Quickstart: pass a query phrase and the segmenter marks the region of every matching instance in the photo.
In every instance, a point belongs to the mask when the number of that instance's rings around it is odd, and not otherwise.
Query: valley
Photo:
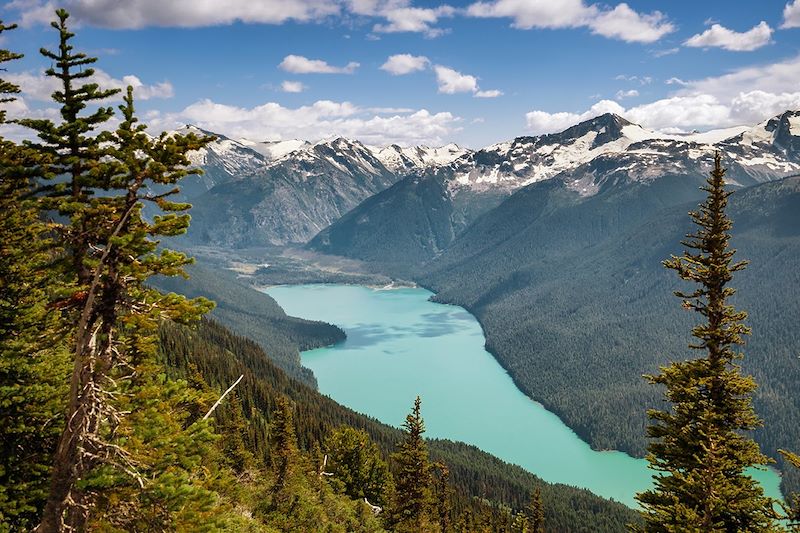
[[[746,349],[745,369],[757,379],[756,408],[767,424],[755,437],[784,470],[777,450],[799,448],[797,396],[787,393],[800,376],[800,344],[793,326],[799,316],[795,262],[799,256],[797,179],[790,177],[800,169],[793,112],[787,112],[756,126],[694,135],[667,135],[647,130],[614,115],[596,117],[557,134],[523,138],[474,151],[445,150],[447,157],[407,160],[402,168],[379,150],[340,140],[323,146],[342,149],[328,162],[348,169],[339,185],[373,179],[375,167],[400,173],[323,228],[328,219],[315,223],[321,230],[315,236],[309,230],[295,243],[279,242],[260,248],[250,246],[263,238],[223,243],[192,229],[185,246],[192,251],[217,251],[217,267],[228,268],[233,260],[247,265],[241,280],[256,286],[326,283],[374,286],[419,284],[435,292],[434,301],[463,306],[478,318],[486,335],[486,346],[522,392],[551,410],[595,450],[617,449],[641,458],[645,448],[646,407],[659,404],[659,391],[639,377],[682,355],[691,323],[670,294],[680,286],[659,264],[681,249],[679,242],[690,226],[685,214],[702,198],[702,185],[714,151],[721,150],[731,184],[741,191],[733,196],[734,246],[754,265],[741,274],[737,304],[750,311],[755,334]],[[332,157],[318,145],[305,144],[269,164],[252,182],[277,183],[273,168],[301,168],[309,158]],[[248,197],[251,205],[271,189],[254,189],[237,179],[227,182],[233,198]],[[787,493],[800,487],[797,473],[787,469],[781,481]],[[301,207],[284,213],[282,225],[309,216]],[[196,199],[201,228],[204,206],[217,187]],[[213,225],[228,229],[227,221],[217,219]],[[266,236],[271,234],[268,226],[257,226]]]

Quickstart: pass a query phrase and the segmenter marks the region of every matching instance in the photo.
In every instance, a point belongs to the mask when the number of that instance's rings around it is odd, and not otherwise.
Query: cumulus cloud
[[[393,75],[403,75],[418,71],[425,70],[430,63],[429,59],[424,56],[414,56],[410,54],[397,54],[389,57],[385,63],[379,68]]]
[[[800,55],[780,62],[740,68],[724,75],[695,80],[669,79],[665,83],[677,86],[676,90],[666,98],[627,108],[616,102],[606,100],[599,102],[584,112],[550,112],[542,110],[534,110],[526,114],[527,128],[536,133],[557,131],[582,120],[607,112],[616,113],[643,126],[666,131],[690,130],[697,129],[701,130],[758,123],[790,109],[800,111],[800,93],[796,81],[800,76]]]
[[[714,24],[704,32],[695,35],[686,40],[684,45],[690,47],[717,47],[732,51],[752,51],[767,45],[771,42],[772,29],[765,21],[761,21],[758,25],[745,32],[736,32],[718,24]]]
[[[287,55],[279,65],[282,70],[293,73],[298,74],[320,73],[325,74],[352,74],[361,65],[356,62],[349,62],[346,66],[340,67],[333,66],[322,60],[316,59],[310,59],[303,56],[295,55]]]
[[[436,75],[438,86],[438,92],[443,94],[472,93],[474,97],[483,98],[493,98],[501,96],[503,93],[498,90],[480,90],[478,83],[478,79],[474,76],[462,73],[451,68],[440,65],[435,65],[434,70]]]
[[[455,8],[445,5],[434,8],[398,7],[385,9],[377,14],[386,19],[386,23],[374,25],[373,31],[379,33],[417,32],[422,33],[431,38],[440,36],[447,31],[433,26],[443,17],[454,16]]]
[[[783,21],[781,28],[787,29],[800,27],[800,0],[793,0],[793,1],[785,5],[783,12]]]
[[[250,108],[227,105],[204,99],[190,105],[178,113],[160,114],[150,119],[151,129],[157,131],[172,129],[187,122],[195,124],[202,128],[234,138],[276,139],[297,138],[316,140],[333,136],[343,136],[378,145],[395,143],[403,145],[440,144],[450,139],[459,128],[460,118],[448,112],[431,113],[427,110],[381,110],[360,108],[352,103],[321,100],[310,105],[292,108],[272,102]]]
[[[620,3],[612,11],[602,11],[588,23],[593,33],[629,42],[636,42],[649,43],[657,41],[665,35],[674,31],[674,27],[661,12],[655,11],[650,14],[639,14],[624,3]]]
[[[130,84],[134,89],[134,95],[137,100],[164,99],[171,98],[174,94],[173,85],[168,81],[152,84],[145,84],[137,76],[131,75],[124,76],[120,79],[113,77],[101,69],[95,69],[95,74],[86,81],[98,83],[103,89],[120,89],[125,90]],[[50,101],[52,93],[60,88],[60,81],[41,72],[26,71],[28,72],[10,73],[5,76],[10,82],[20,86],[24,95],[32,100],[45,101]],[[120,100],[122,95],[118,95],[113,99]]]
[[[648,43],[656,41],[675,30],[674,26],[659,10],[649,14],[638,13],[625,3],[620,3],[611,10],[598,4],[587,4],[582,0],[564,0],[557,2],[550,0],[494,0],[492,1],[481,1],[471,4],[466,11],[469,16],[478,17],[511,18],[513,27],[521,29],[544,28],[571,28],[584,27],[589,28],[592,33],[629,42],[639,42]]]
[[[798,88],[797,80],[800,79],[800,55],[789,59],[773,63],[743,67],[721,76],[715,76],[693,81],[687,81],[685,87],[680,94],[696,94],[700,93],[713,94],[723,101],[730,101],[740,93],[756,90],[777,94],[787,92],[795,92]]]
[[[434,69],[436,74],[438,86],[438,92],[446,94],[451,94],[467,92],[477,92],[478,88],[477,78],[470,75],[463,74],[451,68],[439,65],[435,65]]]
[[[297,81],[289,81],[287,80],[282,82],[281,87],[281,91],[288,93],[299,93],[304,91],[308,88],[301,82]]]
[[[183,27],[195,27],[230,24],[236,22],[278,24],[291,20],[302,21],[318,20],[331,15],[339,14],[341,10],[340,3],[326,0],[261,0],[257,1],[243,0],[210,1],[182,0],[127,0],[123,2],[116,0],[61,0],[57,5],[67,9],[77,20],[97,26],[114,28],[135,29],[150,26]],[[20,11],[22,25],[49,23],[54,17],[55,2],[36,0],[15,0],[5,7]]]

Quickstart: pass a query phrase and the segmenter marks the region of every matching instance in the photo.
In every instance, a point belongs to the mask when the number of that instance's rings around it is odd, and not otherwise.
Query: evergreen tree
[[[528,531],[531,533],[544,533],[544,523],[545,517],[540,488],[536,486],[531,495],[531,499],[527,510],[528,512],[528,523],[529,527]]]
[[[242,402],[234,390],[226,400],[226,404],[219,407],[215,412],[215,431],[221,436],[220,447],[223,462],[237,475],[243,474],[254,465],[254,455],[249,451],[245,442],[248,435],[247,423],[242,412]]]
[[[36,170],[44,159],[35,151],[15,144],[0,137],[0,532],[10,528],[21,530],[30,529],[36,522],[47,492],[51,454],[61,430],[61,424],[53,421],[62,410],[66,389],[64,384],[68,371],[67,352],[59,341],[56,316],[47,306],[48,296],[52,289],[53,277],[47,270],[53,246],[32,195]],[[12,102],[20,87],[0,78],[0,105]],[[23,57],[7,50],[0,50],[0,65]],[[0,23],[0,34],[16,27]],[[6,120],[6,111],[0,106],[0,125]]]
[[[752,406],[752,394],[757,386],[751,377],[742,375],[736,361],[743,356],[732,347],[743,343],[742,336],[750,332],[743,322],[747,314],[737,310],[727,301],[736,291],[728,286],[734,273],[745,268],[746,262],[733,262],[734,250],[729,248],[731,220],[724,214],[730,192],[725,190],[724,172],[717,152],[714,167],[703,190],[708,193],[698,212],[689,213],[698,229],[683,243],[689,250],[664,262],[666,268],[676,270],[681,279],[699,284],[692,292],[676,292],[685,308],[699,313],[706,321],[692,328],[692,335],[698,340],[689,347],[704,352],[701,358],[672,363],[655,376],[647,376],[649,381],[666,387],[666,399],[673,405],[670,411],[651,410],[647,413],[655,423],[648,428],[648,436],[654,440],[649,447],[648,459],[652,468],[658,472],[653,489],[637,495],[648,532],[696,531],[701,532],[773,531],[772,501],[765,496],[759,484],[744,472],[746,468],[768,464],[769,460],[761,453],[757,444],[746,433],[761,425]]]
[[[289,401],[285,396],[279,397],[270,422],[270,462],[275,478],[272,490],[272,507],[277,508],[288,502],[288,489],[291,477],[295,468],[298,455],[296,433],[292,411],[292,407]]]
[[[385,506],[393,491],[393,482],[388,466],[381,456],[378,448],[365,431],[346,426],[341,426],[332,432],[326,440],[325,446],[328,456],[327,472],[331,474],[328,478],[333,487],[354,499],[366,498],[372,505]]]
[[[423,435],[425,428],[421,413],[421,400],[417,396],[411,413],[407,416],[403,426],[404,437],[392,457],[395,464],[396,497],[391,519],[397,531],[421,532],[432,530],[431,509],[433,503],[431,469],[427,448]]]
[[[785,506],[787,522],[792,531],[800,532],[800,494],[793,494],[789,496],[790,502]],[[784,459],[796,468],[800,469],[800,457],[796,454],[783,450],[779,450],[784,457]]]
[[[452,490],[449,484],[450,476],[450,472],[446,464],[437,461],[433,466],[436,473],[435,482],[435,497],[438,514],[439,529],[441,533],[446,533],[451,530],[450,526],[451,520],[451,500]]]
[[[188,215],[176,214],[190,206],[169,201],[168,196],[177,192],[174,186],[185,175],[198,172],[186,169],[189,163],[185,153],[200,148],[211,139],[186,136],[150,138],[134,114],[132,91],[129,87],[122,110],[124,120],[115,132],[96,132],[112,115],[112,109],[103,107],[86,114],[87,105],[114,95],[117,90],[102,90],[94,83],[79,84],[94,73],[88,66],[97,60],[73,51],[65,10],[57,10],[58,21],[51,24],[60,34],[59,52],[41,51],[55,65],[46,74],[61,81],[61,89],[53,93],[54,100],[61,105],[62,123],[27,119],[18,122],[35,130],[41,142],[30,146],[49,158],[43,173],[44,177],[66,176],[66,180],[55,180],[42,188],[41,209],[56,212],[69,222],[53,225],[66,251],[61,270],[62,297],[58,303],[68,324],[73,325],[73,367],[64,429],[56,449],[49,494],[40,525],[40,531],[59,531],[65,528],[84,529],[93,497],[77,484],[98,465],[114,464],[131,473],[136,470],[125,450],[111,441],[124,413],[114,405],[117,383],[152,354],[157,342],[157,326],[160,319],[191,320],[210,307],[204,302],[189,302],[175,295],[163,295],[144,286],[145,280],[153,274],[177,275],[190,260],[185,255],[167,250],[157,251],[158,242],[151,237],[178,235],[188,227]],[[150,201],[167,214],[154,216],[150,222],[141,213],[144,201]],[[153,195],[150,188],[169,188],[163,194]]]

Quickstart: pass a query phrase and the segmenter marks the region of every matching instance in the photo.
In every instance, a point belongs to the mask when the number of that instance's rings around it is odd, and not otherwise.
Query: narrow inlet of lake
[[[314,372],[321,392],[343,405],[398,428],[412,407],[415,396],[420,395],[428,437],[443,438],[470,443],[506,461],[523,467],[546,481],[576,486],[635,507],[634,494],[650,487],[652,474],[645,461],[617,451],[594,451],[555,415],[520,392],[506,372],[484,348],[485,339],[478,321],[463,308],[429,302],[431,292],[421,289],[378,290],[357,286],[331,285],[274,286],[266,290],[289,315],[334,323],[346,331],[348,340],[335,346],[303,352],[302,363]],[[779,475],[772,470],[753,472],[769,496],[780,498]]]

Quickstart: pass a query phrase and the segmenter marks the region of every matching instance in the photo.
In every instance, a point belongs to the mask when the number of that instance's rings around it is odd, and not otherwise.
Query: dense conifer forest
[[[344,332],[331,325],[287,317],[273,300],[214,272],[189,268],[196,281],[177,294],[168,278],[184,276],[193,259],[164,246],[188,229],[190,205],[177,201],[181,179],[199,173],[186,155],[212,141],[207,135],[148,135],[137,117],[132,86],[123,94],[92,82],[95,59],[75,49],[68,12],[58,9],[52,26],[60,42],[56,50],[41,49],[60,88],[52,94],[61,120],[24,117],[14,122],[31,130],[31,140],[21,144],[0,138],[0,472],[0,531],[195,531],[466,532],[619,531],[631,526],[650,531],[732,531],[778,531],[794,508],[777,511],[741,469],[765,462],[755,442],[743,432],[759,425],[750,402],[755,382],[740,375],[731,347],[745,332],[742,315],[725,305],[732,273],[740,268],[730,263],[721,168],[708,180],[709,199],[695,220],[708,231],[698,233],[698,249],[712,257],[686,255],[687,266],[675,257],[670,266],[708,290],[685,295],[685,304],[708,318],[708,327],[697,326],[693,332],[709,355],[687,366],[693,375],[677,364],[650,380],[665,385],[679,418],[653,412],[651,463],[662,476],[653,492],[641,495],[642,513],[575,488],[545,483],[533,475],[465,444],[425,439],[424,398],[409,398],[409,414],[399,430],[344,408],[314,390],[312,378],[299,368],[298,350],[342,340]],[[11,102],[20,88],[0,80],[0,103]],[[0,49],[2,69],[11,68],[18,54]],[[797,464],[798,457],[784,450],[787,462]],[[679,519],[663,528],[665,516]],[[0,22],[0,33],[15,29]]]

